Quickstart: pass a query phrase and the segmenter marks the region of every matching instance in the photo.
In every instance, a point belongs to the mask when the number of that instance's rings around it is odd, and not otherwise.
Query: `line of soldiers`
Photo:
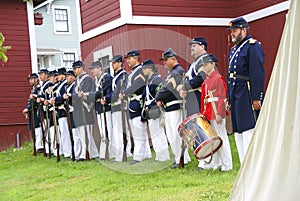
[[[214,55],[207,53],[208,42],[202,37],[198,37],[189,42],[192,56],[194,60],[188,67],[187,73],[178,62],[177,54],[170,48],[162,53],[161,60],[168,73],[164,80],[157,74],[157,70],[153,61],[149,59],[141,62],[140,52],[136,50],[129,51],[124,58],[130,69],[129,75],[123,68],[123,56],[117,54],[111,59],[114,75],[110,75],[100,60],[93,62],[89,67],[94,75],[94,81],[85,71],[85,66],[81,60],[73,63],[71,72],[62,67],[56,71],[40,70],[39,77],[34,73],[29,75],[28,79],[33,88],[23,113],[29,117],[29,128],[32,130],[35,150],[42,151],[46,154],[63,155],[68,158],[79,161],[94,159],[107,160],[111,159],[117,162],[127,161],[127,157],[132,157],[130,164],[134,165],[152,157],[149,140],[150,138],[156,155],[155,161],[170,161],[169,144],[175,160],[170,168],[180,168],[191,161],[186,144],[178,132],[178,127],[185,119],[194,115],[204,116],[222,140],[223,144],[219,151],[215,154],[211,163],[199,159],[198,170],[209,169],[227,171],[232,169],[232,160],[229,142],[225,126],[227,92],[227,87],[223,77],[218,72],[217,66],[218,60]],[[93,125],[96,121],[100,132],[100,146],[99,151],[93,136]],[[245,21],[238,19],[231,22],[238,26]],[[235,80],[241,77],[229,77]]]

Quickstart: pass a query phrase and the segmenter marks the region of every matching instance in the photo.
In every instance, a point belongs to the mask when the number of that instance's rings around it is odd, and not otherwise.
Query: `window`
[[[63,7],[57,8],[58,7],[54,8],[53,13],[54,25],[55,33],[60,33],[64,34],[65,33],[69,33],[71,32],[70,27],[70,16],[69,9],[67,7]]]
[[[63,57],[63,61],[64,67],[69,68],[71,68],[73,63],[75,62],[75,53],[64,53]]]

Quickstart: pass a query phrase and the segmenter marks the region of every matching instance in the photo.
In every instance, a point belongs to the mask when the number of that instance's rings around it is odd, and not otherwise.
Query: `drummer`
[[[223,77],[216,71],[215,56],[212,54],[203,57],[203,69],[207,76],[207,79],[203,83],[202,87],[201,102],[201,112],[207,119],[210,123],[212,127],[217,133],[219,137],[221,137],[223,144],[219,151],[214,154],[212,161],[212,166],[211,166],[214,170],[221,169],[221,171],[228,171],[232,169],[232,158],[229,141],[225,125],[225,119],[226,113],[225,104],[224,100],[226,99],[226,83]]]

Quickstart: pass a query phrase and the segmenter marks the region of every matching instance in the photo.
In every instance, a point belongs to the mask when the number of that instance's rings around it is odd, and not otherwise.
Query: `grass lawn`
[[[223,172],[210,170],[196,171],[198,161],[192,156],[192,150],[190,150],[190,155],[193,161],[185,166],[184,170],[178,169],[174,170],[170,169],[173,160],[163,163],[154,162],[153,159],[142,162],[135,165],[130,165],[127,163],[86,161],[77,163],[61,157],[61,162],[57,163],[56,158],[52,157],[51,159],[43,157],[43,154],[38,154],[36,157],[32,156],[32,144],[26,144],[19,150],[12,148],[7,151],[0,152],[0,201],[17,200],[73,200],[138,200],[203,200],[224,201],[228,198],[239,168],[238,156],[234,142],[234,138],[231,134],[229,137],[232,150],[234,170],[227,172]]]

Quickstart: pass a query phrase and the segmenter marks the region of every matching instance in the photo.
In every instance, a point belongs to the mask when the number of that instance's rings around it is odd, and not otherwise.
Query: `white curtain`
[[[261,112],[254,132],[254,136],[252,140],[244,162],[241,167],[237,178],[230,195],[229,200],[234,201],[295,201],[300,200],[300,67],[300,41],[300,1],[296,0],[291,0],[287,18],[273,70]]]

